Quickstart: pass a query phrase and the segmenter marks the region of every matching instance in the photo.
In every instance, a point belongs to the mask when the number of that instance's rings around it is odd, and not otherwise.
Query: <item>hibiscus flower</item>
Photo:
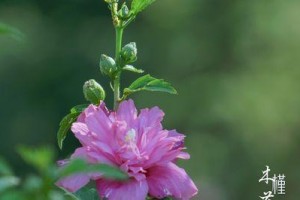
[[[110,200],[145,200],[148,195],[152,197],[160,199],[169,196],[177,199],[188,200],[198,192],[197,187],[184,170],[175,164],[176,159],[189,159],[189,154],[184,151],[184,135],[176,132],[175,130],[164,130],[161,123],[163,119],[164,113],[157,106],[150,109],[142,109],[139,114],[133,102],[134,101],[130,100],[121,102],[117,111],[108,111],[103,101],[99,106],[91,105],[78,117],[77,122],[73,123],[71,130],[80,142],[82,147],[77,148],[70,158],[72,159],[81,158],[92,164],[102,163],[117,167],[129,175],[129,180],[125,181],[118,181],[105,179],[98,174],[78,174],[63,178],[57,182],[57,185],[71,192],[75,192],[92,180],[96,181],[97,190],[100,197]]]

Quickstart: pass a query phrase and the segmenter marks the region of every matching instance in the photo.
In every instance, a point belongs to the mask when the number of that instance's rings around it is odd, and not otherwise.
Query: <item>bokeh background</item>
[[[180,163],[194,179],[199,188],[199,195],[194,199],[215,200],[256,199],[271,187],[258,182],[266,165],[270,166],[272,174],[284,173],[286,177],[286,195],[272,198],[277,199],[297,200],[300,196],[300,162],[299,158],[300,146],[300,17],[300,0],[249,1],[227,0],[188,0],[184,1],[159,0],[138,17],[136,21],[125,31],[124,42],[136,41],[139,49],[139,57],[137,65],[153,75],[170,81],[179,91],[178,97],[157,93],[143,93],[133,96],[139,108],[158,105],[167,113],[164,122],[165,128],[175,129],[188,135],[185,142],[192,159]],[[34,146],[49,145],[56,149],[57,158],[63,158],[72,152],[78,144],[71,134],[67,137],[64,150],[60,152],[56,145],[56,133],[59,121],[73,105],[85,103],[82,93],[82,84],[88,79],[93,78],[99,81],[109,91],[108,80],[99,74],[98,61],[101,53],[114,54],[114,33],[109,13],[103,0],[0,0],[0,21],[15,26],[25,34],[25,41],[17,41],[10,37],[4,36],[0,37],[0,142],[0,152],[11,164],[20,177],[31,171],[20,158],[15,149],[20,144]],[[127,73],[123,75],[122,85],[126,86],[135,79],[136,75]],[[112,96],[110,91],[106,102],[112,102]]]

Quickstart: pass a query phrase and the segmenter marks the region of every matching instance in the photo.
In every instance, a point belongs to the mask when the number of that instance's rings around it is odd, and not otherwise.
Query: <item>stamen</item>
[[[130,129],[126,134],[125,139],[126,142],[131,142],[135,140],[136,135],[136,131],[134,129]]]

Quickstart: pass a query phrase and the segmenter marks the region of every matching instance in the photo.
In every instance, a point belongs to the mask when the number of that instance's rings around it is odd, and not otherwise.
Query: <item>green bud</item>
[[[123,60],[127,63],[131,63],[136,61],[137,59],[137,52],[136,43],[134,42],[132,42],[128,44],[123,47],[121,52],[121,56]]]
[[[119,1],[117,0],[103,0],[107,3],[117,3]]]
[[[110,76],[112,76],[118,69],[116,65],[116,63],[114,59],[110,57],[103,54],[102,54],[100,58],[100,69],[103,74]]]
[[[84,96],[87,101],[89,101],[94,104],[98,105],[100,102],[100,101],[105,99],[105,92],[101,85],[98,83],[93,79],[90,80],[85,82],[83,86],[83,90]]]
[[[121,17],[123,19],[128,19],[130,15],[128,14],[130,13],[128,8],[124,3],[121,8],[118,12],[119,17]]]

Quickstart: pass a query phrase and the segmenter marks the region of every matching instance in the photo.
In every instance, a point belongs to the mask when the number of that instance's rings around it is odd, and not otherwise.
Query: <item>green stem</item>
[[[116,32],[116,48],[115,57],[116,63],[119,69],[123,66],[120,66],[120,54],[122,46],[122,42],[123,32],[124,29],[121,27],[117,27],[115,28]],[[117,72],[113,80],[114,92],[114,110],[117,110],[120,98],[120,82],[121,70]]]
[[[119,59],[120,55],[120,54],[122,46],[122,42],[123,32],[124,29],[121,27],[117,27],[115,28],[116,32],[116,50],[115,54],[116,58],[115,58],[118,63],[120,59],[120,57]]]

